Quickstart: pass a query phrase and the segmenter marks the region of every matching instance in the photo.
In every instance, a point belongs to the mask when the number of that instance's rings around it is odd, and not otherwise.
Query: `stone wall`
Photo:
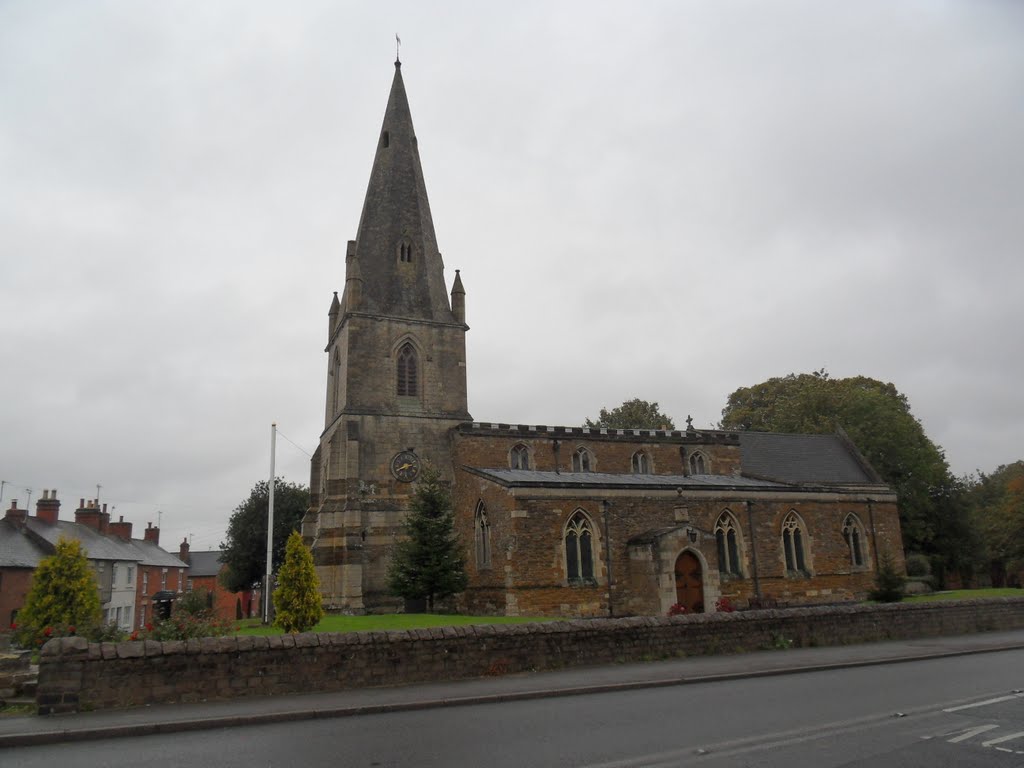
[[[317,633],[264,637],[243,636],[167,642],[145,641],[91,644],[79,637],[52,640],[42,648],[37,702],[39,714],[304,692],[324,692],[356,688],[471,678],[491,675],[719,653],[732,653],[787,646],[819,646],[1024,628],[1024,597],[969,601],[820,607],[683,616],[580,620],[508,625],[489,625],[382,632]]]

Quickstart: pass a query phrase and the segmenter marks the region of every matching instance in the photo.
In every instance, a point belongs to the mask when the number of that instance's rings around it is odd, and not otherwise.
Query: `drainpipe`
[[[753,502],[748,500],[746,503],[748,518],[748,524],[750,532],[751,554],[754,588],[756,597],[760,600],[762,596],[760,587],[757,556],[757,548],[752,513]]]
[[[879,556],[873,511],[873,501],[870,497],[866,499],[868,505],[869,519],[871,529],[872,541],[872,545],[875,555],[875,568],[877,571],[878,565],[878,558]]]
[[[606,499],[601,502],[604,520],[604,531],[606,560],[608,589],[608,613],[610,619],[614,616],[612,586],[613,588],[613,576],[610,544],[609,513],[610,502]]]

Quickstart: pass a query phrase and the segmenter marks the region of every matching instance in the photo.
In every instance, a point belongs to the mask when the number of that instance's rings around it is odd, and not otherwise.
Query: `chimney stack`
[[[109,530],[110,515],[107,511],[107,503],[102,503],[102,510],[99,517],[99,531],[104,534],[108,534]]]
[[[17,499],[12,499],[11,506],[6,512],[4,518],[13,524],[19,527],[23,526],[28,513],[27,510],[18,509],[17,505],[18,503]]]
[[[144,540],[152,543],[159,546],[159,535],[160,531],[159,527],[154,527],[151,522],[148,522],[146,530],[144,532]]]
[[[179,549],[179,559],[186,563],[190,563],[189,557],[189,553],[190,547],[186,536],[181,543]]]
[[[124,521],[123,516],[119,516],[119,521],[109,523],[108,528],[110,534],[116,536],[121,539],[126,541],[130,541],[132,533],[132,523]]]
[[[81,506],[75,512],[75,523],[89,527],[99,532],[101,531],[101,512],[94,500],[89,500],[86,504],[84,498],[80,502]]]
[[[43,490],[43,494],[42,498],[37,500],[36,518],[41,521],[53,525],[57,523],[59,514],[60,502],[57,497],[57,490]]]

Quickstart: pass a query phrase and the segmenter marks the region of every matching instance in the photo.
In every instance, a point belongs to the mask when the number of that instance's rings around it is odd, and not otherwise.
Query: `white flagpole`
[[[274,509],[276,429],[276,422],[271,424],[270,475],[268,494],[268,516],[267,539],[266,574],[264,592],[264,611],[263,624],[269,624],[272,586],[273,529]]]

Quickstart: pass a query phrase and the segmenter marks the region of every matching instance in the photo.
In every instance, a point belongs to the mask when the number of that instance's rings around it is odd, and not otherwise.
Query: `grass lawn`
[[[336,615],[325,616],[312,631],[321,632],[346,632],[372,630],[376,631],[478,624],[498,624],[521,623],[551,620],[537,617],[487,617],[456,615],[426,614],[384,614],[356,616]],[[265,627],[256,620],[247,620],[239,623],[238,635],[272,635],[283,634],[282,630],[276,627]]]
[[[1024,597],[1024,590],[1016,588],[989,588],[985,589],[973,589],[945,591],[905,598],[902,602],[909,603],[948,600],[956,600],[997,597]]]

